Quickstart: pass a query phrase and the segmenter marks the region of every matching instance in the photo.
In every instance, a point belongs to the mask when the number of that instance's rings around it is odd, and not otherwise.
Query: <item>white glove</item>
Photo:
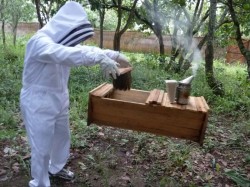
[[[105,58],[101,60],[100,65],[102,72],[105,78],[108,79],[111,74],[113,78],[116,79],[118,75],[119,77],[120,73],[117,66],[119,66],[119,64],[113,60],[108,57],[105,57]]]
[[[131,63],[130,65],[129,61],[126,56],[120,53],[119,54],[116,60],[120,65],[119,67],[123,68],[130,67],[131,67]]]

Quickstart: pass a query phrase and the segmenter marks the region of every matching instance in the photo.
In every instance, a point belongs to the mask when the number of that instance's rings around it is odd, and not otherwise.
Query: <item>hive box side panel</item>
[[[125,91],[117,90],[113,92],[109,95],[109,99],[110,98],[117,100],[120,100],[129,102],[142,103],[142,104],[145,103],[147,98],[148,98],[149,94],[149,92],[140,90],[136,90],[132,89],[131,90]]]
[[[117,127],[134,130],[147,132],[180,138],[189,139],[195,141],[200,141],[200,134],[202,127],[205,114],[201,112],[183,111],[181,113],[177,110],[171,109],[165,107],[145,105],[146,104],[131,103],[109,99],[108,98],[90,97],[91,107],[91,111],[89,111],[89,119],[88,123],[95,123],[101,125],[105,125]]]

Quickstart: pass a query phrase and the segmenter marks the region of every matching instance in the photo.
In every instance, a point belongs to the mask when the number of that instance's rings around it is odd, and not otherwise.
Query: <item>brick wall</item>
[[[154,35],[147,35],[143,33],[131,31],[127,31],[122,35],[121,42],[121,50],[125,51],[136,52],[140,52],[159,53],[159,46],[157,37]],[[35,33],[39,28],[39,24],[37,23],[19,23],[17,33],[19,36],[22,35]],[[107,48],[112,49],[113,47],[113,43],[114,31],[104,31],[104,48]],[[164,40],[165,52],[167,54],[169,54],[171,49],[171,40],[170,36],[164,36]],[[215,58],[225,58],[226,56],[226,48],[218,48],[215,50]],[[99,42],[99,30],[95,30],[95,36],[89,41],[96,43],[98,46]],[[198,41],[202,39],[203,38],[199,37],[198,37],[194,39]],[[204,57],[204,52],[202,48],[202,54]],[[10,31],[10,27],[7,27],[7,30]]]

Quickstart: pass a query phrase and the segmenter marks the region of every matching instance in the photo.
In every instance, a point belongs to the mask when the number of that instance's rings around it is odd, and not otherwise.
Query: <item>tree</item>
[[[107,6],[108,8],[109,1],[107,2],[104,0],[91,0],[89,1],[91,5],[91,10],[97,10],[99,14],[99,18],[100,22],[99,27],[100,25],[100,38],[99,47],[102,48],[103,48],[103,38],[104,22],[105,17]]]
[[[160,54],[162,56],[164,56],[164,52],[163,33],[168,33],[171,37],[171,42],[172,46],[170,59],[166,66],[166,70],[171,68],[178,73],[183,69],[185,70],[189,68],[194,56],[197,51],[195,48],[190,48],[193,44],[193,36],[197,34],[205,24],[208,17],[208,9],[206,12],[204,9],[204,0],[192,1],[172,0],[145,0],[142,7],[136,14],[139,20],[141,20],[146,26],[146,27],[150,28],[157,37],[159,42]],[[199,46],[202,47],[205,42],[204,42]]]
[[[180,71],[185,72],[190,66],[192,61],[195,54],[199,50],[197,41],[194,40],[194,36],[198,34],[198,32],[203,33],[205,32],[201,30],[202,26],[204,29],[209,13],[209,9],[206,9],[206,6],[204,6],[204,0],[199,0],[189,4],[177,1],[171,6],[175,7],[173,9],[174,20],[174,28],[172,34],[172,44],[171,57],[167,69],[172,66],[176,73],[182,72]],[[201,47],[205,44],[202,43]]]
[[[146,27],[144,28],[150,28],[156,35],[158,39],[160,48],[160,55],[164,57],[164,44],[162,40],[162,33],[170,34],[171,38],[171,49],[170,60],[166,62],[165,70],[171,69],[178,73],[185,73],[185,71],[191,67],[191,63],[196,59],[194,59],[205,44],[207,39],[207,22],[209,14],[210,9],[207,5],[206,1],[202,0],[193,1],[175,0],[148,0],[143,3],[144,8],[142,8],[135,13],[137,17]],[[216,24],[216,30],[224,24],[230,22],[227,18],[228,9],[224,9],[225,6],[221,8],[220,20],[214,24]],[[194,41],[194,36],[198,36],[200,34],[204,36],[202,40],[198,41]],[[150,10],[151,14],[155,11],[155,16],[147,16],[148,14],[146,10]],[[155,8],[148,8],[153,7]]]
[[[234,24],[235,29],[235,33],[236,37],[235,38],[237,42],[239,48],[243,56],[245,57],[248,68],[247,67],[248,75],[248,79],[250,82],[250,51],[244,46],[242,36],[243,34],[241,30],[241,24],[238,19],[237,14],[234,7],[236,7],[236,9],[238,5],[241,5],[241,10],[243,6],[243,8],[249,11],[250,9],[249,1],[244,7],[244,2],[243,5],[236,2],[234,4],[232,0],[227,0],[227,4],[229,8],[230,14]],[[248,28],[246,29],[250,29],[250,27],[246,27]],[[243,21],[242,23],[244,23]],[[249,34],[249,30],[248,31]],[[249,20],[248,21],[249,23]]]
[[[44,24],[41,14],[40,5],[40,3],[41,5],[40,0],[34,0],[33,3],[35,3],[36,10],[38,21],[41,29],[43,27],[44,25]]]
[[[214,44],[213,46],[214,40],[215,25],[216,19],[216,10],[217,0],[210,0],[210,6],[209,21],[207,39],[207,44],[205,52],[205,66],[206,76],[208,84],[213,91],[215,95],[220,95],[220,96],[224,95],[224,90],[222,85],[219,81],[215,79],[213,69],[214,51]]]
[[[41,28],[45,25],[54,14],[58,11],[61,6],[67,2],[67,0],[32,0],[33,4],[35,4],[37,16],[40,27]],[[77,2],[86,4],[86,1],[88,0],[78,0]]]
[[[142,1],[142,5],[137,10],[135,14],[138,19],[140,24],[144,24],[145,25],[141,28],[144,29],[150,28],[152,31],[156,36],[158,40],[159,46],[159,50],[160,56],[164,56],[165,51],[164,49],[163,34],[165,30],[165,26],[169,23],[169,15],[166,13],[169,13],[168,9],[169,1],[167,0],[144,0],[146,1]]]
[[[1,4],[0,7],[1,11],[2,29],[3,45],[6,46],[5,31],[5,25],[6,23],[10,24],[12,30],[13,38],[13,44],[15,45],[16,43],[17,27],[20,20],[25,21],[27,21],[33,19],[33,12],[34,12],[32,4],[28,1],[22,0],[11,0],[5,1],[7,0],[1,0]]]
[[[32,4],[27,1],[23,0],[8,0],[8,4],[7,4],[5,13],[6,19],[11,26],[13,35],[13,44],[16,45],[16,41],[17,29],[18,24],[20,20],[24,21],[28,21],[32,19],[33,17],[34,8]]]
[[[4,15],[5,17],[4,12],[5,10],[7,5],[7,1],[3,0],[1,0],[0,10],[0,14],[2,23],[1,30],[2,28],[2,38],[3,46],[6,47],[6,43],[5,28],[5,19]]]
[[[147,0],[143,2],[143,4],[145,8],[145,13],[148,15],[150,27],[151,28],[158,39],[160,52],[160,55],[164,56],[164,51],[163,34],[163,28],[164,24],[163,19],[167,17],[162,11],[163,11],[166,6],[166,2],[157,0],[153,0],[152,4],[149,0]],[[165,21],[167,21],[166,19]]]
[[[122,19],[126,17],[126,16],[124,16],[126,13],[126,11],[124,11],[122,6],[124,1],[122,0],[116,0],[118,1],[113,0],[114,6],[116,8],[117,12],[117,17],[118,21],[117,22],[117,26],[115,32],[113,44],[113,49],[119,51],[120,51],[120,42],[122,34],[124,34],[126,30],[130,27],[133,22],[132,21],[134,17],[136,5],[138,1],[139,0],[134,0],[131,7],[128,15],[127,15],[127,20],[126,18],[125,24],[122,29]]]

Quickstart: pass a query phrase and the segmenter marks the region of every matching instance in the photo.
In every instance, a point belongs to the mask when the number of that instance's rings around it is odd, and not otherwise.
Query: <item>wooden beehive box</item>
[[[187,105],[170,104],[166,93],[162,90],[155,89],[151,91],[146,91],[133,89],[126,91],[115,90],[112,84],[105,83],[90,91],[89,95],[88,118],[88,126],[92,123],[99,125],[103,125],[145,132],[190,140],[203,144],[204,136],[206,130],[209,107],[203,97],[190,97],[189,104]]]

